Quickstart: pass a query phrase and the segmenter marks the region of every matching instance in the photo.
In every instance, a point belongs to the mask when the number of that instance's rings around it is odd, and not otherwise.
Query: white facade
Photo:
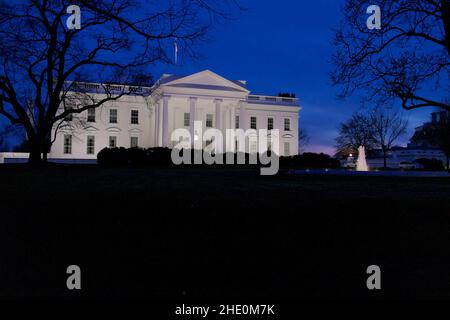
[[[207,70],[188,76],[181,77],[165,74],[151,89],[151,95],[126,95],[115,101],[109,101],[93,111],[88,118],[88,111],[73,116],[72,121],[65,122],[55,133],[55,128],[53,134],[55,138],[49,157],[55,159],[96,159],[98,152],[107,146],[127,147],[136,146],[144,148],[157,147],[172,147],[176,144],[170,141],[171,133],[178,128],[186,128],[194,136],[193,121],[202,121],[203,132],[210,127],[220,129],[225,137],[224,129],[240,128],[246,130],[251,128],[251,124],[256,122],[256,129],[267,129],[273,122],[273,129],[279,129],[279,143],[281,155],[294,155],[298,154],[299,110],[298,99],[269,96],[252,95],[245,85],[245,81],[231,81]],[[101,99],[105,95],[94,93],[96,99]],[[99,86],[95,84],[87,84],[92,87]]]

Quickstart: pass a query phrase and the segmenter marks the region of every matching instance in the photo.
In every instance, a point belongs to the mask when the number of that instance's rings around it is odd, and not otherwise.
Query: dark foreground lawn
[[[38,169],[18,166],[0,166],[0,298],[70,298],[183,299],[254,299],[356,298],[450,298],[450,178],[331,177],[278,175],[274,177],[262,177],[257,170],[224,167],[218,168],[122,168],[90,166],[55,166]],[[382,291],[375,292],[366,290],[366,267],[372,264],[380,265],[382,272]],[[82,268],[82,290],[78,292],[66,290],[66,268],[73,263]]]

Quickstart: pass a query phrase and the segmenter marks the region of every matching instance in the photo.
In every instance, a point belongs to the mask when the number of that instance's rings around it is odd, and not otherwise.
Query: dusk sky
[[[239,0],[247,10],[233,13],[233,19],[215,26],[210,33],[210,41],[201,45],[197,51],[204,57],[195,61],[182,60],[178,66],[157,65],[151,68],[154,79],[160,77],[162,73],[189,74],[208,69],[226,78],[236,80],[247,80],[248,88],[255,94],[275,95],[281,92],[293,92],[299,98],[302,109],[300,113],[300,126],[305,129],[310,137],[309,143],[301,152],[307,151],[334,154],[334,139],[337,135],[338,124],[349,118],[352,113],[360,108],[360,97],[356,95],[344,101],[336,99],[339,88],[335,88],[330,85],[329,73],[333,67],[329,61],[333,52],[332,40],[334,34],[333,29],[338,26],[341,15],[340,7],[345,0],[285,1],[274,2],[267,0]],[[407,134],[398,143],[406,144],[415,127],[428,120],[431,108],[424,109],[405,112],[405,116],[409,119],[409,129]],[[3,116],[0,120],[0,125],[5,123]],[[393,107],[401,109],[399,103]]]
[[[333,67],[329,62],[333,50],[332,41],[334,33],[332,29],[337,27],[341,16],[340,11],[343,0],[287,1],[274,2],[267,0],[240,0],[247,10],[235,15],[235,19],[216,27],[211,34],[212,41],[201,46],[200,51],[206,58],[193,62],[188,60],[176,68],[161,67],[156,70],[154,76],[159,77],[161,73],[187,74],[209,69],[227,78],[237,80],[247,80],[248,87],[253,93],[272,95],[282,92],[294,92],[300,100],[300,104],[303,109],[300,113],[300,126],[306,129],[310,137],[310,142],[306,147],[306,151],[334,153],[334,141],[339,123],[346,120],[353,112],[361,107],[358,95],[344,101],[336,99],[339,89],[331,86],[328,74]],[[432,109],[425,109],[405,112],[405,116],[409,119],[409,129],[407,135],[399,143],[406,143],[416,126],[427,120]],[[400,104],[394,106],[400,108]]]

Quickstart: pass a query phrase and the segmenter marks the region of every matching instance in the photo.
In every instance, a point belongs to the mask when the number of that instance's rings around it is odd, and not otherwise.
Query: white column
[[[233,129],[235,129],[236,115],[236,108],[237,107],[233,106],[231,108],[231,124],[230,128]]]
[[[225,120],[225,129],[229,129],[230,127],[230,108],[228,105],[226,109]]]
[[[222,100],[220,99],[216,99],[214,100],[215,106],[215,128],[219,130],[222,130],[221,115],[221,104]]]
[[[193,148],[195,136],[194,127],[194,122],[196,118],[196,110],[197,98],[195,97],[191,97],[189,98],[190,108],[190,126],[191,144]]]
[[[223,137],[225,137],[225,132],[223,132],[222,123],[222,119],[221,114],[222,116],[222,111],[221,107],[222,99],[216,99],[214,100],[215,108],[215,129],[220,130],[222,133]],[[223,146],[224,140],[222,140],[220,145],[218,142],[215,146],[216,152],[217,153],[222,153],[223,151]]]
[[[159,103],[155,106],[154,115],[155,120],[154,127],[154,147],[158,147],[159,143]]]
[[[240,109],[239,114],[239,122],[240,128],[244,130],[245,131],[249,129],[248,117],[248,113],[246,107],[246,103],[243,101],[242,100],[239,104]],[[246,138],[245,141],[245,149],[240,151],[248,152],[250,151],[249,141],[250,140]]]
[[[231,106],[230,114],[231,118],[231,124],[230,129],[235,129],[236,115],[236,108],[233,104],[233,106]],[[235,147],[235,141],[230,141],[230,149],[232,152],[236,152]]]
[[[226,130],[229,129],[230,129],[230,114],[231,114],[229,105],[227,106],[225,110],[225,126],[223,132],[225,140],[225,150],[226,152],[230,150],[230,142],[226,134]]]
[[[168,104],[170,97],[171,96],[164,96],[163,99],[163,116],[162,123],[163,121],[162,130],[162,143],[163,147],[168,147],[169,143],[169,136],[168,138],[169,132],[169,121],[168,108]]]
[[[240,111],[239,116],[240,126],[244,131],[248,129],[249,127],[249,125],[247,117],[246,103],[244,102],[240,102]]]
[[[162,138],[163,114],[163,107],[160,103],[158,111],[158,147],[161,147],[162,145]]]

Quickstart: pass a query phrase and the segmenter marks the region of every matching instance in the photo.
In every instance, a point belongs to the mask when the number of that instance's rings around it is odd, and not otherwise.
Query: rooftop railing
[[[298,105],[299,100],[298,98],[284,97],[275,96],[255,95],[249,95],[248,97],[248,101],[251,102],[257,102],[271,104],[269,103],[288,105]]]

